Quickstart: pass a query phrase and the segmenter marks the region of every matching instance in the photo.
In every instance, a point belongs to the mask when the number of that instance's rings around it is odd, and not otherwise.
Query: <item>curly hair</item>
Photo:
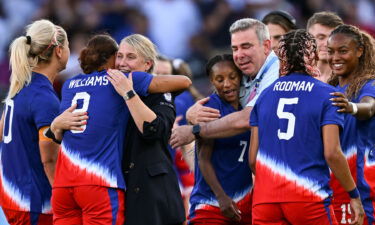
[[[282,76],[287,75],[294,72],[302,72],[310,75],[315,77],[320,75],[319,69],[315,66],[318,59],[317,49],[317,45],[315,40],[312,35],[303,29],[299,29],[288,32],[284,35],[279,44],[279,48],[277,54],[280,60],[280,75]]]
[[[330,38],[331,37],[337,34],[343,34],[351,38],[356,42],[358,48],[362,48],[363,52],[358,61],[358,64],[353,73],[355,76],[348,86],[345,93],[348,99],[352,99],[358,96],[359,92],[363,86],[367,81],[371,79],[375,79],[375,42],[371,35],[361,30],[354,26],[350,25],[340,25],[330,34]],[[328,83],[336,87],[339,83],[339,79],[338,76],[334,76],[333,73],[328,81]]]

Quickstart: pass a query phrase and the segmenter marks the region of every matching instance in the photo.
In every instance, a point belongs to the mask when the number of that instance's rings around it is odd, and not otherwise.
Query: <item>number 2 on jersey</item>
[[[90,99],[90,95],[86,92],[77,92],[72,100],[71,106],[72,105],[77,104],[78,106],[78,100],[83,100],[82,108],[81,106],[79,109],[76,109],[72,112],[86,112],[88,109]],[[86,125],[82,125],[81,128],[84,130],[78,131],[73,130],[70,132],[75,133],[83,133],[86,129]]]
[[[286,140],[290,140],[294,135],[295,126],[295,122],[296,118],[294,114],[289,112],[284,112],[284,108],[286,104],[287,105],[297,104],[299,99],[297,97],[293,98],[280,98],[277,109],[277,116],[281,119],[286,119],[288,120],[287,131],[282,133],[280,129],[278,129],[278,138],[281,139]]]

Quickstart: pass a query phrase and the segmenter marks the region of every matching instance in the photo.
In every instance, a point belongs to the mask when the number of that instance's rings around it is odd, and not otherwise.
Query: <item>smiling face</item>
[[[315,39],[317,43],[319,60],[322,61],[326,62],[328,61],[328,57],[327,44],[328,38],[331,33],[334,29],[335,28],[332,28],[316,23],[309,28],[308,31]]]
[[[224,100],[236,108],[238,107],[239,99],[239,92],[241,76],[233,63],[228,61],[220,61],[213,65],[210,72],[210,80],[212,84],[215,88],[219,96]]]
[[[264,63],[270,51],[270,41],[266,40],[261,43],[259,41],[254,28],[251,28],[246,30],[236,32],[231,35],[231,43],[233,54],[233,58],[237,67],[246,75],[253,77],[255,77]]]
[[[119,47],[119,49],[116,55],[115,65],[116,69],[118,69],[124,72],[139,71],[145,72],[149,70],[152,64],[152,62],[148,60],[147,60],[135,50],[132,46],[125,42],[122,42]]]
[[[334,75],[339,76],[346,79],[355,76],[354,72],[359,63],[359,59],[363,52],[363,48],[357,46],[357,44],[352,37],[341,33],[338,33],[331,36],[328,40],[328,56],[329,56],[328,60],[331,68]]]

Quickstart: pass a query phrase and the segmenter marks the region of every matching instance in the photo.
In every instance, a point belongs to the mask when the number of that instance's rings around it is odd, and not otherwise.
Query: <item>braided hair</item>
[[[361,30],[354,26],[350,25],[340,25],[330,34],[330,38],[331,37],[336,34],[343,34],[351,38],[356,43],[358,48],[362,48],[363,52],[358,61],[358,64],[355,69],[353,73],[355,76],[348,86],[345,93],[350,100],[358,96],[359,92],[368,79],[375,79],[375,42],[373,38],[367,33]],[[338,76],[334,76],[333,73],[328,81],[328,83],[336,87],[339,83],[339,79]]]
[[[320,72],[316,66],[316,63],[318,59],[317,49],[317,45],[315,40],[312,35],[303,29],[299,29],[288,32],[284,35],[279,44],[278,52],[276,52],[280,60],[280,72],[279,70],[281,76],[287,75],[294,72],[302,72],[308,74],[312,76],[320,76]]]

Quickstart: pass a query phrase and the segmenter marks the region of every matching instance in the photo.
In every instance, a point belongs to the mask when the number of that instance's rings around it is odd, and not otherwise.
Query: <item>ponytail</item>
[[[30,50],[30,45],[26,43],[28,39],[24,36],[21,36],[13,41],[10,47],[10,69],[11,67],[10,86],[9,92],[7,98],[13,98],[23,87],[31,82],[31,75],[32,69],[37,65],[37,60],[29,59],[28,54]]]
[[[62,27],[54,25],[53,23],[47,20],[39,20],[34,22],[26,27],[26,36],[22,36],[15,39],[10,46],[10,69],[11,67],[10,88],[8,94],[7,99],[13,98],[23,87],[31,82],[33,68],[34,69],[40,62],[49,63],[52,57],[53,53],[55,47],[60,45],[63,46],[67,40],[67,36],[65,31]]]

